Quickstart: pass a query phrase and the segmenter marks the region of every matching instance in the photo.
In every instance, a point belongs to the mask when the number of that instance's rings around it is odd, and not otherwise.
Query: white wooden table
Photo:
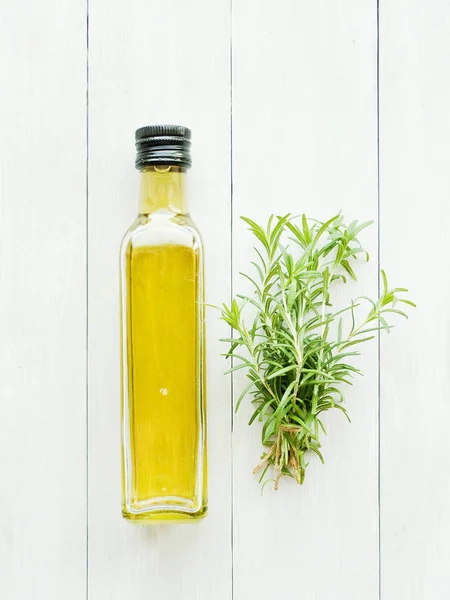
[[[140,600],[150,598],[165,600],[447,600],[450,596],[449,278],[447,262],[450,209],[450,2],[446,0],[380,0],[379,13],[376,0],[168,0],[116,0],[3,2],[0,9],[1,86],[0,145],[0,595],[7,600]],[[218,339],[230,333],[212,310],[208,313],[208,385],[210,516],[197,526],[133,526],[120,519],[120,490],[118,245],[136,211],[138,174],[134,169],[133,129],[153,122],[176,122],[193,128],[193,163],[190,206],[206,242],[207,301],[216,305],[240,290],[239,271],[247,267],[252,243],[239,216],[244,214],[262,222],[272,212],[303,212],[325,218],[342,208],[348,218],[377,221],[363,236],[373,261],[360,270],[362,292],[377,295],[379,259],[394,283],[408,286],[419,306],[408,323],[399,323],[393,334],[367,348],[359,364],[366,376],[347,394],[352,426],[340,414],[328,416],[329,437],[324,441],[325,467],[313,460],[303,487],[287,482],[276,494],[267,487],[263,496],[251,471],[261,452],[258,425],[248,429],[249,404],[233,417],[232,386]],[[244,380],[235,376],[235,397]]]

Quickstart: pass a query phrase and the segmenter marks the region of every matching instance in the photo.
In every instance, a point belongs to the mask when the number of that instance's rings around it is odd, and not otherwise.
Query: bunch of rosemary
[[[361,255],[369,261],[368,253],[361,247],[357,235],[372,222],[344,224],[342,215],[338,214],[324,223],[301,216],[301,226],[289,215],[282,217],[271,216],[265,229],[249,219],[242,217],[262,246],[261,251],[255,248],[259,260],[252,262],[256,273],[255,278],[242,273],[253,285],[254,297],[238,295],[229,306],[223,305],[221,317],[234,329],[234,337],[221,340],[230,344],[230,350],[224,355],[233,359],[233,366],[227,373],[246,368],[249,382],[237,400],[236,411],[245,396],[250,394],[256,407],[249,424],[256,419],[262,423],[262,443],[266,450],[254,472],[262,470],[260,482],[271,465],[275,471],[275,490],[282,475],[294,477],[299,484],[303,483],[307,464],[305,456],[309,450],[316,453],[323,462],[320,446],[320,431],[325,432],[321,414],[332,408],[340,409],[347,416],[341,384],[351,384],[351,378],[360,371],[347,360],[359,353],[356,346],[373,338],[379,329],[390,330],[386,315],[393,313],[407,316],[398,306],[400,302],[414,306],[412,302],[396,295],[408,290],[401,288],[389,289],[385,273],[381,271],[383,286],[380,298],[375,301],[363,296],[350,301],[348,306],[334,312],[330,294],[338,282],[346,283],[348,276],[357,280],[350,261]],[[250,307],[251,325],[246,325],[243,315]],[[362,318],[358,319],[361,307],[367,307]]]

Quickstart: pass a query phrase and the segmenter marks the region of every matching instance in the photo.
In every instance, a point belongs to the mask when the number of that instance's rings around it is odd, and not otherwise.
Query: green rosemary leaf
[[[295,236],[294,241],[298,242],[299,244],[302,248],[306,247],[307,243],[302,233],[298,227],[291,221],[289,221],[285,223],[287,227],[294,235]]]
[[[398,301],[406,304],[412,307],[416,307],[417,305],[413,302],[409,300],[405,299],[399,299]]]
[[[345,343],[346,344],[341,344],[341,348],[344,349],[356,344],[359,344],[374,339],[375,336],[368,336],[370,337],[360,338],[354,339]]]
[[[355,274],[348,261],[346,260],[341,260],[341,265],[352,278],[352,279],[356,281],[357,279],[356,275]]]
[[[414,302],[399,295],[407,293],[405,288],[389,288],[385,272],[381,271],[382,288],[380,298],[374,299],[364,296],[349,300],[346,306],[334,311],[333,302],[337,282],[347,283],[346,274],[356,281],[356,273],[352,265],[358,265],[358,256],[369,261],[369,256],[357,237],[371,222],[352,222],[347,226],[341,213],[323,222],[302,216],[298,225],[296,217],[271,215],[265,228],[247,217],[241,217],[257,240],[256,257],[251,264],[256,271],[259,284],[252,275],[242,273],[254,290],[254,296],[237,295],[230,306],[222,305],[221,317],[234,331],[235,335],[222,339],[230,346],[225,356],[237,360],[226,373],[245,369],[249,382],[239,396],[236,405],[236,411],[245,397],[249,396],[256,407],[250,418],[249,425],[256,421],[262,424],[261,439],[265,450],[254,472],[261,472],[260,482],[271,468],[275,474],[264,482],[273,481],[277,490],[281,477],[290,476],[302,485],[308,467],[307,454],[313,452],[323,461],[320,445],[320,434],[327,434],[320,414],[332,409],[338,409],[351,421],[343,405],[344,399],[343,386],[352,384],[351,379],[361,372],[348,360],[361,353],[352,347],[372,340],[380,329],[390,331],[393,326],[386,320],[392,314],[407,318],[406,313],[398,308],[398,302],[414,307]],[[359,317],[365,306],[367,310],[365,316]]]
[[[314,240],[314,244],[317,244],[322,235],[324,234],[326,230],[328,230],[332,223],[336,221],[336,220],[340,218],[340,214],[338,214],[333,217],[321,225],[318,230],[315,236]]]
[[[305,213],[304,215],[303,213],[302,218],[303,236],[305,240],[306,244],[310,244],[312,240],[311,237],[310,228],[309,230],[307,219]]]
[[[265,281],[264,280],[264,278],[263,273],[261,268],[256,262],[252,261],[251,263],[256,269],[260,278],[261,282]]]
[[[256,223],[249,219],[244,217],[240,218],[247,223],[250,227],[250,229],[252,232],[259,240],[262,243],[266,250],[270,249],[266,236],[262,228],[257,225]]]
[[[224,372],[225,375],[232,373],[238,370],[243,368],[247,368],[250,366],[251,366],[249,362],[247,361],[246,361],[231,368]]]
[[[383,283],[383,296],[387,294],[388,290],[387,276],[384,270],[381,270],[381,274]]]
[[[342,332],[343,322],[342,318],[343,317],[339,318],[338,326],[337,341],[339,344],[342,340]]]
[[[237,401],[235,411],[236,413],[243,399],[246,395],[249,390],[253,387],[254,383],[253,380],[243,391],[240,395]]]
[[[373,221],[368,221],[361,223],[357,223],[359,222],[355,221],[348,227],[349,231],[351,228],[351,235],[353,240],[363,229],[364,229],[368,227],[373,224]]]
[[[296,365],[289,365],[289,366],[282,368],[275,372],[270,374],[266,379],[269,380],[279,376],[295,369],[299,367]]]
[[[406,318],[408,318],[408,316],[405,312],[398,309],[390,308],[391,309],[387,309],[383,310],[383,313],[395,313],[400,315]]]
[[[259,289],[259,285],[255,282],[253,278],[248,275],[244,273],[240,273],[240,275],[241,275],[250,281],[254,287],[257,292]]]

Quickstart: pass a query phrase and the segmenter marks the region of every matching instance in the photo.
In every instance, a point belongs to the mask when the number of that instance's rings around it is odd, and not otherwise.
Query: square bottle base
[[[152,510],[139,513],[138,514],[129,512],[124,506],[122,509],[122,517],[132,522],[144,524],[171,522],[182,523],[194,523],[201,520],[207,516],[207,506],[203,506],[200,510],[194,513],[167,510],[161,511]]]

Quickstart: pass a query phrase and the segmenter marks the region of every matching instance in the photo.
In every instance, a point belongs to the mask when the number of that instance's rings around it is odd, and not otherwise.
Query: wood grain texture
[[[190,208],[205,241],[207,302],[215,305],[230,297],[230,230],[229,5],[227,1],[170,1],[159,3],[134,0],[130,2],[90,0],[89,203],[89,600],[156,597],[166,600],[228,600],[231,596],[231,383],[223,374],[226,366],[219,354],[224,350],[217,339],[228,335],[228,329],[211,309],[207,315],[207,374],[209,461],[209,517],[197,525],[158,525],[148,528],[124,522],[121,517],[120,471],[119,294],[118,251],[121,238],[137,213],[138,173],[134,168],[134,131],[138,126],[159,122],[179,123],[191,127],[193,134],[193,168],[190,174]]]
[[[84,5],[67,0],[51,1],[43,3],[2,3],[0,21],[0,78],[2,86],[0,120],[1,139],[0,158],[0,455],[2,482],[0,497],[0,585],[2,597],[14,600],[28,599],[51,600],[58,598],[77,600],[85,596],[86,534],[86,392],[85,388],[86,334],[86,205],[85,182],[86,141],[86,14]]]
[[[342,2],[263,2],[253,0],[233,5],[233,257],[233,292],[250,291],[238,271],[247,271],[254,241],[238,217],[243,214],[261,222],[271,213],[304,213],[326,219],[342,208],[349,219],[377,219],[376,3],[358,0]],[[367,347],[358,365],[365,374],[347,394],[352,426],[339,414],[326,415],[327,437],[324,442],[325,467],[312,457],[303,488],[290,481],[282,481],[278,493],[266,486],[263,497],[252,469],[259,461],[261,450],[259,425],[246,426],[253,409],[245,400],[234,422],[234,599],[241,600],[251,597],[264,599],[296,596],[306,600],[346,600],[353,598],[378,599],[377,416],[377,349],[375,344]],[[377,296],[377,229],[373,226],[362,238],[375,260],[359,268],[359,293]],[[235,398],[246,383],[241,370],[235,373]]]
[[[450,213],[450,182],[449,178],[450,130],[449,108],[450,92],[450,3],[442,0],[431,3],[382,0],[380,10],[380,127],[381,261],[394,283],[409,287],[418,307],[412,314],[409,322],[399,322],[391,338],[381,340],[381,567],[383,600],[443,600],[448,598],[450,586],[450,472],[448,467],[450,407],[448,398],[450,353],[449,346],[450,329],[448,299],[450,280],[446,266]]]
[[[147,123],[177,122],[193,128],[193,168],[190,174],[190,205],[205,241],[207,302],[218,305],[234,294],[249,290],[238,271],[247,271],[254,244],[239,215],[264,221],[270,213],[301,212],[324,219],[342,208],[348,219],[377,219],[377,4],[374,0],[298,1],[241,0],[89,1],[89,63],[86,51],[86,4],[49,0],[45,2],[3,3],[0,9],[0,108],[0,467],[3,483],[0,495],[0,591],[7,600],[141,600],[150,596],[164,600],[243,600],[299,597],[303,600],[447,600],[450,583],[450,510],[448,366],[449,362],[449,280],[444,261],[450,221],[448,161],[450,150],[450,5],[448,0],[380,0],[380,231],[375,225],[362,236],[373,261],[358,268],[358,293],[377,294],[377,253],[393,284],[409,287],[418,305],[409,322],[398,321],[392,335],[382,337],[380,366],[376,344],[366,347],[358,365],[365,374],[347,394],[352,426],[339,414],[327,414],[328,438],[324,438],[325,467],[312,457],[304,487],[283,480],[277,494],[267,485],[263,495],[252,471],[261,454],[259,425],[246,426],[252,408],[245,400],[231,427],[231,383],[218,339],[230,333],[211,308],[207,316],[208,411],[210,516],[198,525],[138,526],[122,521],[120,509],[119,243],[137,210],[138,174],[134,168],[134,128]],[[243,388],[242,370],[234,376],[234,399]],[[89,110],[86,114],[86,71],[89,67]],[[232,95],[233,149],[230,137],[230,91]],[[86,158],[90,177],[86,206]],[[378,402],[381,420],[378,440]]]

